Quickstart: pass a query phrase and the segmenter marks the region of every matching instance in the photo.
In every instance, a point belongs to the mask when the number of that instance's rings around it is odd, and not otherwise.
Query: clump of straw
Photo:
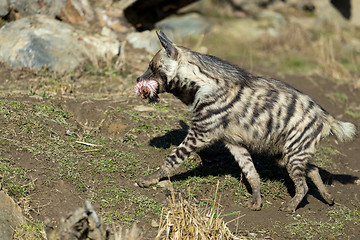
[[[160,224],[158,234],[156,239],[175,240],[220,240],[224,239],[229,240],[242,239],[244,238],[237,237],[229,230],[220,215],[218,200],[217,196],[218,192],[219,183],[218,181],[211,206],[208,206],[201,208],[183,199],[180,194],[179,200],[175,199],[174,189],[171,189],[171,196],[169,199],[170,207],[166,210],[167,214],[160,219]]]

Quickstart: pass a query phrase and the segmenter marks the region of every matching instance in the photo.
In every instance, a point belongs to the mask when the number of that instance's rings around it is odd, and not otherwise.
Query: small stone
[[[160,181],[157,185],[158,187],[163,188],[167,188],[167,189],[171,188],[172,185],[170,180],[163,180],[165,181]]]
[[[358,180],[354,180],[356,181],[354,182],[356,185],[360,185],[360,179],[356,179]]]
[[[141,105],[139,106],[134,107],[134,110],[140,112],[152,112],[156,110],[153,108],[154,107]]]
[[[159,223],[153,219],[151,221],[151,225],[154,229],[155,228],[159,227]]]
[[[257,236],[257,234],[255,233],[249,233],[249,236],[252,238],[256,238]]]

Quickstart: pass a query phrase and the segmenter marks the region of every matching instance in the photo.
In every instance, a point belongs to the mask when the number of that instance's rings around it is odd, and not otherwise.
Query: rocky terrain
[[[142,189],[135,184],[137,178],[154,171],[164,159],[185,137],[189,123],[188,109],[178,99],[163,93],[160,104],[152,105],[134,96],[133,88],[137,77],[145,71],[152,56],[160,47],[154,30],[161,29],[178,44],[200,52],[215,55],[236,64],[253,73],[279,79],[288,83],[310,96],[335,117],[360,125],[360,1],[232,0],[225,1],[207,0],[196,1],[142,0],[56,0],[50,1],[0,0],[0,239],[68,239],[75,234],[79,239],[166,239],[166,228],[169,234],[195,234],[196,229],[180,224],[194,220],[175,221],[171,216],[181,216],[181,211],[204,217],[203,236],[222,234],[228,239],[358,239],[360,235],[359,163],[360,141],[358,135],[353,142],[339,143],[331,136],[323,141],[313,161],[321,170],[321,175],[336,200],[335,206],[328,206],[311,184],[309,194],[294,214],[284,213],[277,209],[294,194],[293,184],[284,170],[269,161],[265,164],[261,159],[273,157],[262,153],[252,153],[260,175],[264,205],[262,211],[254,212],[246,209],[246,202],[251,196],[250,189],[233,159],[220,142],[191,156],[173,177],[152,188]],[[217,223],[211,227],[220,231],[209,232],[205,227],[210,221]],[[182,233],[176,230],[175,223],[183,229]]]

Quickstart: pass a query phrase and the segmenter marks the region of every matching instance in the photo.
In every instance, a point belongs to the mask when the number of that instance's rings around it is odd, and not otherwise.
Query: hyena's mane
[[[253,82],[257,77],[249,73],[237,66],[219,58],[215,56],[210,55],[192,51],[189,50],[191,58],[191,62],[195,65],[199,66],[200,71],[209,78],[214,79],[218,85],[221,80],[227,85],[238,84],[244,86],[251,86]]]

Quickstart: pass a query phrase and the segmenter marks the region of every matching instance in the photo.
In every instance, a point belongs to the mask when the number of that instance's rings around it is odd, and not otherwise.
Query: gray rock
[[[95,19],[95,15],[94,10],[93,10],[91,5],[88,0],[68,0],[65,5],[62,9],[62,10],[59,17],[63,20],[64,20],[71,23],[78,23],[82,22],[87,21],[89,22],[94,20]]]
[[[351,24],[352,24],[357,27],[360,27],[360,0],[351,0],[351,15],[350,20]]]
[[[21,16],[19,17],[24,17],[33,15],[38,14],[42,14],[47,15],[53,17],[58,16],[65,5],[66,1],[67,0],[46,0],[42,1],[34,0],[9,0],[9,2],[14,10]]]
[[[0,190],[0,239],[12,239],[14,229],[18,226],[25,223],[26,222],[21,210],[19,206],[17,206],[17,205],[12,198],[8,196],[5,192]]]
[[[37,69],[41,69],[45,65],[51,69],[59,72],[63,72],[73,69],[86,59],[90,59],[95,65],[99,58],[106,59],[117,54],[119,50],[120,44],[116,38],[97,35],[89,35],[82,31],[76,29],[68,24],[55,20],[50,17],[42,15],[34,15],[36,16],[27,17],[7,24],[0,29],[0,60],[14,66],[23,66]]]
[[[154,27],[154,24],[161,20],[170,16],[177,13],[178,10],[187,5],[198,0],[180,0],[176,1],[172,0],[138,0],[134,1],[129,1],[133,3],[129,5],[123,3],[124,8],[127,5],[127,6],[124,10],[124,15],[128,22],[135,27],[139,31],[143,31],[155,28]],[[125,3],[130,0],[123,0]]]
[[[278,37],[282,29],[286,24],[285,18],[279,13],[274,12],[269,10],[265,10],[259,14],[256,19],[251,18],[237,19],[230,20],[224,25],[217,25],[213,27],[211,31],[216,34],[228,36],[236,39],[249,41],[255,39],[265,36]]]
[[[344,29],[349,28],[350,25],[337,9],[327,0],[318,0],[313,2],[315,9],[315,13],[317,21],[315,27],[319,29],[323,27],[323,26],[332,25],[339,29]]]
[[[134,48],[143,49],[150,53],[154,53],[160,49],[160,44],[156,36],[155,32],[150,31],[146,30],[148,31],[130,33],[127,37],[127,42],[129,42]]]
[[[155,26],[166,33],[171,39],[182,39],[191,36],[198,36],[203,34],[207,32],[210,28],[212,24],[204,17],[196,13],[192,13],[182,16],[175,16],[167,18],[155,24]]]
[[[256,15],[260,13],[264,7],[275,1],[273,0],[229,0],[229,1],[235,10],[239,10],[243,11],[249,15],[252,16]]]
[[[8,0],[0,0],[0,17],[6,16],[8,14],[9,10],[9,4]]]

